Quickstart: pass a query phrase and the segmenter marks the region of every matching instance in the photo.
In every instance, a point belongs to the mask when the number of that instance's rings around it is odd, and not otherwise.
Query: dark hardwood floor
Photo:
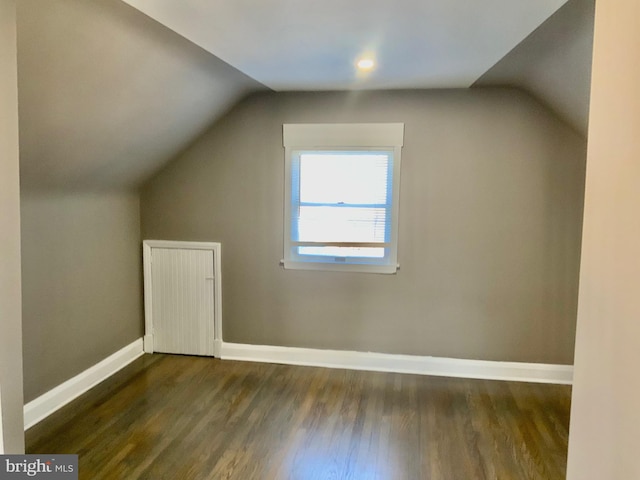
[[[27,432],[27,453],[79,453],[80,479],[203,479],[388,480],[565,479],[571,387],[564,386],[461,379],[224,361],[208,358],[162,355],[146,355]]]

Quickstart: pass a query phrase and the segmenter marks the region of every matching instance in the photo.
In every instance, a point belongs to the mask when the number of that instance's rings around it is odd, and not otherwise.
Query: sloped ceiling
[[[173,158],[246,93],[267,88],[278,89],[399,88],[467,87],[490,68],[475,86],[510,85],[528,89],[580,130],[586,127],[594,0],[571,0],[533,33],[529,34],[566,0],[491,0],[479,3],[460,0],[368,0],[313,2],[290,0],[222,0],[214,2],[200,0],[39,0],[19,0],[18,5],[18,56],[21,171],[22,188],[94,190],[136,188]],[[379,67],[366,77],[354,73],[353,63],[357,55],[375,52]],[[166,20],[168,27],[146,15]]]
[[[586,138],[588,122],[595,0],[569,0],[566,4],[478,80],[473,86],[515,86],[526,90],[571,125]]]
[[[265,87],[119,0],[19,0],[18,5],[18,53],[21,177],[22,188],[122,189],[135,187],[185,147],[216,118],[248,91]]]
[[[558,9],[567,0],[485,0],[478,2],[463,0],[331,0],[318,1],[280,0],[218,0],[214,2],[201,0],[124,0],[185,37],[274,90],[322,90],[408,88],[466,88]],[[359,75],[355,68],[356,59],[364,55],[375,58],[378,66],[367,75]]]

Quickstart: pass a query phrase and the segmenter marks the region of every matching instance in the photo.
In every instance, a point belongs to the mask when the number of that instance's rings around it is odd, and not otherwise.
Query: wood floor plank
[[[284,480],[483,480],[559,480],[565,478],[571,388],[567,386],[475,380],[226,361],[209,358],[154,354],[144,356],[28,431],[26,435],[28,453],[78,453],[80,479],[95,480],[175,479]]]

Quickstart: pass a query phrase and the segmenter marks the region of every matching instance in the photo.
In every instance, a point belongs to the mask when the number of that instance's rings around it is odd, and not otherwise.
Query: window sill
[[[392,265],[376,265],[354,264],[335,264],[311,262],[298,262],[285,260],[281,260],[280,265],[284,267],[285,270],[297,270],[342,272],[359,273],[392,274],[396,274],[400,267],[400,264]]]

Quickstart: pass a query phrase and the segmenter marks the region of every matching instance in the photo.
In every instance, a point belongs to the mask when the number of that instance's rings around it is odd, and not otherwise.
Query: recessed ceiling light
[[[370,70],[375,66],[375,62],[373,59],[369,58],[361,58],[356,64],[357,68],[361,70]]]

